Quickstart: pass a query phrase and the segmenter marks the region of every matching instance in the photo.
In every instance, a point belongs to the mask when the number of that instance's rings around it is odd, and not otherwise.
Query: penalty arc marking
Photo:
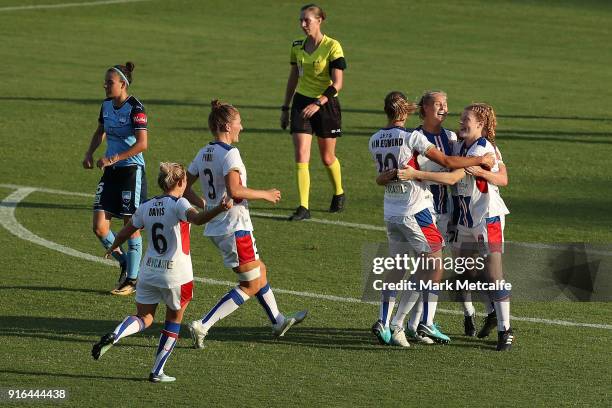
[[[0,201],[0,224],[8,231],[17,237],[24,240],[70,256],[110,266],[116,266],[116,262],[76,250],[40,237],[27,229],[19,223],[15,216],[15,209],[27,196],[36,191],[44,193],[85,197],[93,197],[89,194],[44,188],[31,187],[8,184],[0,184],[0,188],[6,188],[16,190]],[[553,325],[590,328],[612,330],[612,325],[606,324],[585,323],[551,319],[512,316],[512,320],[534,323]],[[378,302],[363,302],[361,299],[283,289],[274,287],[275,293],[287,294],[302,297],[345,303],[359,303],[378,304]],[[227,286],[234,286],[236,282],[194,277],[194,280],[212,285]],[[448,314],[463,315],[463,311],[442,309],[438,308],[437,312]],[[344,226],[351,223],[338,223],[333,221],[329,224]],[[272,215],[264,213],[252,213],[256,215],[271,217]],[[367,225],[371,230],[376,226]],[[354,224],[353,227],[363,224]]]

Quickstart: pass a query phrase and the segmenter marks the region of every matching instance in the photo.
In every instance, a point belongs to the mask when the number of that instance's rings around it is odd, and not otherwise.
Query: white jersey
[[[386,170],[402,168],[408,165],[418,169],[417,155],[423,155],[431,148],[435,147],[423,134],[417,131],[407,130],[401,127],[382,128],[370,138],[369,148],[375,163],[377,171],[381,173]],[[431,197],[424,182],[413,180],[407,181],[393,181],[385,186],[384,205],[384,218],[386,222],[393,217],[403,217],[415,214],[431,206]]]
[[[508,214],[509,212],[499,192],[499,188],[480,177],[475,177],[466,173],[466,175],[457,183],[457,187],[459,214],[458,225],[469,228],[473,228],[484,222],[485,218],[495,217]],[[502,163],[500,153],[485,137],[481,137],[470,146],[466,146],[465,141],[458,144],[456,152],[458,156],[469,157],[474,157],[483,156],[488,153],[496,154],[494,167],[490,171],[495,172],[499,172],[499,164]],[[498,158],[496,153],[500,154]]]
[[[152,286],[163,288],[173,288],[189,282],[193,280],[193,274],[190,253],[190,224],[186,217],[186,211],[192,207],[188,200],[167,195],[155,197],[141,204],[132,217],[132,224],[137,228],[145,230],[148,244],[146,252],[142,260],[138,280]]]
[[[201,186],[207,205],[207,209],[211,209],[219,204],[227,191],[224,177],[232,171],[238,171],[242,187],[247,185],[247,174],[238,149],[235,147],[222,142],[211,142],[200,150],[188,168],[190,174],[199,176]],[[253,227],[250,217],[247,200],[234,200],[234,205],[230,210],[223,212],[205,225],[204,236],[217,236],[226,235],[241,230],[252,231]]]
[[[440,134],[431,134],[420,127],[414,130],[423,134],[429,142],[433,144],[442,152],[448,156],[453,155],[453,150],[454,146],[457,142],[457,137],[455,133],[442,127]],[[445,185],[429,181],[425,181],[432,195],[433,203],[433,209],[436,214],[446,214],[450,212],[451,201],[448,192],[448,187]],[[448,172],[448,169],[429,159],[423,155],[418,156],[418,162],[421,170],[431,172]]]

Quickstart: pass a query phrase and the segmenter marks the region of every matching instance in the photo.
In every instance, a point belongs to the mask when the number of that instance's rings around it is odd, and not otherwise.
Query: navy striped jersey
[[[104,126],[104,130],[106,134],[107,143],[106,158],[122,152],[126,151],[136,143],[135,130],[147,130],[147,116],[143,105],[134,96],[129,96],[120,107],[115,107],[111,97],[104,100],[101,107],[98,122]],[[114,166],[145,165],[143,154],[139,154],[117,162]]]
[[[433,134],[428,132],[420,126],[414,130],[422,133],[427,138],[429,142],[433,144],[447,156],[453,155],[453,144],[457,142],[457,137],[455,133],[447,129],[442,128],[439,134]],[[426,182],[433,198],[434,206],[434,211],[438,214],[445,214],[449,212],[450,202],[448,194],[448,190],[446,185],[433,182]],[[421,155],[418,159],[420,170],[432,172],[445,172],[449,170],[444,167],[439,165],[426,157]]]
[[[498,186],[488,182],[484,178],[471,175],[466,173],[464,177],[457,184],[457,190],[458,196],[456,202],[459,208],[459,215],[458,224],[460,227],[471,228],[476,227],[484,222],[486,218],[495,217],[508,214],[509,212],[499,192]],[[490,143],[484,136],[475,141],[469,146],[463,141],[455,145],[455,154],[464,157],[479,157],[491,153],[496,155],[495,165],[491,168],[490,172],[497,173],[499,170],[499,164],[503,162],[499,150]]]

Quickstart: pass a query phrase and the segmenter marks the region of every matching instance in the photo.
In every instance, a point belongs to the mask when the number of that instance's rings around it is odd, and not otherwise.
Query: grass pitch
[[[514,321],[517,343],[512,353],[494,353],[492,342],[463,338],[461,317],[441,312],[436,318],[453,339],[450,345],[399,350],[376,345],[368,329],[376,318],[375,306],[276,293],[282,311],[310,308],[310,317],[281,340],[273,340],[260,306],[252,300],[210,332],[205,350],[191,350],[186,329],[165,370],[179,379],[174,385],[152,385],[145,381],[157,344],[159,325],[121,342],[97,363],[89,355],[91,344],[133,310],[133,300],[106,295],[116,277],[115,269],[38,246],[0,229],[3,258],[0,312],[0,388],[63,388],[69,392],[67,406],[144,405],[278,406],[453,405],[610,405],[611,330]],[[609,44],[612,7],[605,1],[494,1],[442,2],[353,1],[322,4],[329,15],[323,31],[342,42],[348,63],[341,99],[345,134],[337,145],[348,202],[347,212],[335,216],[326,212],[332,194],[326,174],[313,147],[311,204],[314,218],[382,226],[382,191],[374,183],[366,139],[385,122],[381,103],[386,92],[399,88],[415,99],[425,89],[444,89],[449,95],[449,128],[455,128],[462,107],[473,101],[489,102],[498,111],[498,142],[509,170],[511,184],[501,191],[511,212],[506,229],[507,240],[535,242],[612,243],[610,172],[612,117],[609,109],[612,55]],[[163,159],[189,163],[201,145],[211,139],[205,127],[209,100],[219,97],[240,107],[245,128],[240,146],[253,188],[278,187],[284,199],[276,208],[255,202],[252,209],[286,217],[297,204],[291,138],[278,127],[291,41],[300,36],[297,2],[154,1],[87,7],[2,11],[3,7],[41,3],[1,0],[0,13],[2,91],[0,97],[0,183],[93,193],[100,173],[81,169],[80,163],[96,124],[106,66],[131,60],[136,63],[132,92],[145,104],[149,117],[149,149],[146,153],[150,193],[155,194],[156,164]],[[359,299],[362,283],[360,260],[362,244],[385,241],[383,232],[312,223],[291,224],[275,219],[255,217],[255,233],[274,288]],[[103,254],[91,230],[91,198],[34,192],[18,205],[15,217],[24,227],[43,238],[91,255]],[[513,303],[512,315],[610,325],[612,308],[608,303]],[[196,227],[191,234],[195,275],[218,280],[235,279]],[[191,321],[209,309],[227,287],[199,283],[186,319]],[[8,197],[15,189],[0,186],[0,198]],[[65,0],[44,0],[44,4],[63,4]]]

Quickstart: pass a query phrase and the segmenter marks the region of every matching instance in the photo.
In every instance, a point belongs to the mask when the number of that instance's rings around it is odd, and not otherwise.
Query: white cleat
[[[204,339],[208,332],[204,327],[200,320],[190,322],[188,326],[193,342],[194,348],[199,349],[204,349]]]
[[[405,332],[403,328],[402,327],[398,327],[396,326],[391,328],[392,333],[390,343],[392,345],[401,347],[406,348],[410,347],[410,345],[406,338]]]
[[[150,373],[149,380],[150,382],[157,383],[173,382],[176,381],[176,377],[169,376],[162,372],[157,375]]]
[[[434,340],[426,336],[423,336],[414,331],[407,329],[408,337],[411,341],[423,344],[434,344]]]

